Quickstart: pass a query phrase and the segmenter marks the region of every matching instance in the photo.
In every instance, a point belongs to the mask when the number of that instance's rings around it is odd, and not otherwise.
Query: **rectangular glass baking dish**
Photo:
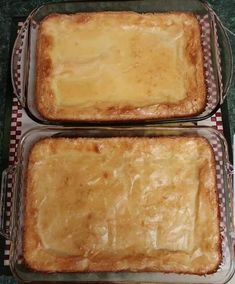
[[[3,171],[1,198],[1,233],[7,238],[11,240],[10,259],[10,263],[11,269],[15,277],[20,281],[49,281],[79,282],[107,282],[118,283],[122,282],[135,283],[143,282],[148,283],[225,283],[232,277],[234,271],[234,253],[233,249],[234,241],[233,207],[232,176],[231,166],[228,160],[228,151],[226,141],[220,132],[211,128],[205,127],[166,127],[154,126],[117,128],[103,127],[98,128],[92,127],[79,128],[63,127],[51,127],[42,126],[33,129],[24,134],[20,141],[18,149],[18,161],[16,165]],[[214,151],[216,163],[216,173],[220,215],[220,227],[222,239],[222,262],[219,268],[215,273],[201,276],[185,274],[140,272],[94,273],[42,273],[30,270],[24,263],[22,255],[22,234],[24,226],[23,214],[24,212],[24,196],[26,171],[29,152],[33,144],[46,137],[138,137],[183,136],[199,136],[204,137],[208,140]],[[12,200],[6,197],[9,195],[8,183],[13,182]],[[5,213],[5,202],[11,203],[11,205]],[[10,207],[11,209],[11,217],[9,217]]]
[[[104,125],[117,124],[156,123],[195,121],[206,119],[214,113],[221,106],[231,84],[233,66],[231,47],[227,34],[221,22],[216,14],[206,2],[202,0],[167,0],[169,1],[161,0],[156,1],[152,0],[129,0],[125,1],[77,1],[61,3],[46,4],[32,11],[23,25],[17,37],[12,51],[11,70],[13,89],[21,104],[32,119],[39,123],[49,125],[60,125],[69,126],[89,124],[100,124]],[[198,115],[191,117],[181,117],[169,119],[147,120],[123,121],[125,120],[109,121],[51,121],[47,120],[41,116],[37,109],[35,102],[35,88],[36,70],[35,66],[36,60],[36,45],[38,28],[41,20],[52,13],[64,13],[69,14],[79,12],[93,12],[96,11],[125,11],[148,12],[162,12],[177,11],[192,12],[196,14],[199,20],[202,32],[202,45],[204,52],[204,60],[205,76],[207,88],[207,105],[205,111]]]

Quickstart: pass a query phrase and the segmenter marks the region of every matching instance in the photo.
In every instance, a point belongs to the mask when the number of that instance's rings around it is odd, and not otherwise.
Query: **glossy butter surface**
[[[26,207],[24,244],[26,261],[34,268],[39,270],[78,271],[107,271],[130,270],[188,272],[198,274],[207,273],[215,269],[220,261],[220,238],[218,220],[218,207],[216,194],[215,173],[213,155],[207,142],[201,138],[175,138],[140,138],[82,139],[46,139],[36,144],[31,153],[29,162]]]

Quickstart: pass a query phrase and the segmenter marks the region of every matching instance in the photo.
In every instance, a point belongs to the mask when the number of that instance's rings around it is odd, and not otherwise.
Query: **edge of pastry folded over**
[[[34,270],[50,272],[74,272],[133,271],[170,272],[203,275],[216,272],[222,260],[219,208],[218,202],[214,153],[206,138],[188,136],[182,137],[173,137],[142,138],[47,138],[36,143],[31,150],[29,157],[26,183],[23,246],[23,257],[27,266]]]
[[[133,12],[96,12],[92,13],[79,13],[71,15],[61,14],[51,14],[40,23],[37,45],[36,84],[36,105],[40,114],[47,120],[81,121],[100,121],[162,119],[195,116],[203,112],[206,106],[206,97],[207,93],[205,84],[200,25],[195,15],[191,13],[151,13],[141,14]]]

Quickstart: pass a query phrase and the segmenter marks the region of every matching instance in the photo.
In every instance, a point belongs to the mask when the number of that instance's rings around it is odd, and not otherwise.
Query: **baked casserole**
[[[38,36],[37,49],[36,103],[39,113],[48,120],[67,121],[120,121],[154,119],[163,119],[194,116],[202,113],[206,105],[206,89],[204,76],[200,26],[195,15],[191,13],[174,12],[170,13],[147,13],[143,14],[132,12],[93,12],[95,13],[59,14],[52,14],[46,17],[40,24]]]
[[[151,271],[172,272],[202,275],[216,272],[221,262],[221,246],[214,152],[205,138],[193,136],[170,137],[136,137],[90,138],[48,138],[38,141],[32,148],[29,156],[26,183],[23,244],[23,256],[26,265],[35,271],[56,272]]]

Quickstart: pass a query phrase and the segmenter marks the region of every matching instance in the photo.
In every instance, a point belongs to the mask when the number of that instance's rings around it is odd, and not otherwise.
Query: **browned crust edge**
[[[42,26],[47,20],[52,18],[61,17],[61,14],[52,14],[46,17],[40,24],[37,42],[36,67],[37,71],[36,80],[36,106],[40,114],[44,119],[54,121],[69,121],[74,122],[78,121],[91,122],[101,121],[105,122],[126,121],[156,120],[191,117],[195,117],[203,112],[206,106],[207,100],[207,92],[204,73],[203,58],[203,52],[201,42],[201,30],[200,25],[195,15],[191,13],[172,12],[163,14],[167,15],[171,14],[176,15],[186,15],[195,21],[195,23],[192,36],[189,31],[187,34],[188,43],[186,47],[188,60],[192,61],[196,60],[195,66],[196,72],[197,89],[195,90],[188,86],[188,94],[186,98],[180,102],[175,104],[157,104],[150,107],[137,108],[123,107],[109,107],[104,111],[97,109],[96,113],[89,114],[89,109],[84,111],[80,114],[78,114],[79,110],[73,109],[68,115],[68,111],[66,108],[62,108],[57,112],[54,104],[55,96],[50,88],[50,84],[47,80],[50,78],[52,67],[52,63],[47,53],[47,50],[52,43],[52,39],[42,32]],[[86,21],[91,16],[105,14],[139,14],[134,12],[93,12],[89,13],[78,13],[73,15],[82,17],[82,21]],[[192,80],[189,80],[188,85],[192,85]],[[148,14],[159,14],[157,13],[145,13]],[[43,102],[47,100],[47,104]],[[147,110],[147,115],[144,111]]]
[[[222,229],[220,225],[221,215],[220,213],[219,198],[217,190],[218,190],[217,182],[216,169],[216,163],[215,154],[212,146],[208,140],[204,137],[203,138],[205,142],[208,146],[210,150],[211,154],[211,156],[213,160],[212,164],[213,164],[214,177],[215,185],[214,192],[216,197],[217,211],[217,225],[219,229],[220,234],[219,235],[219,241],[217,244],[218,251],[219,253],[219,257],[218,262],[215,268],[215,269],[208,273],[209,274],[215,273],[219,268],[220,264],[221,265],[223,257],[222,244]]]

